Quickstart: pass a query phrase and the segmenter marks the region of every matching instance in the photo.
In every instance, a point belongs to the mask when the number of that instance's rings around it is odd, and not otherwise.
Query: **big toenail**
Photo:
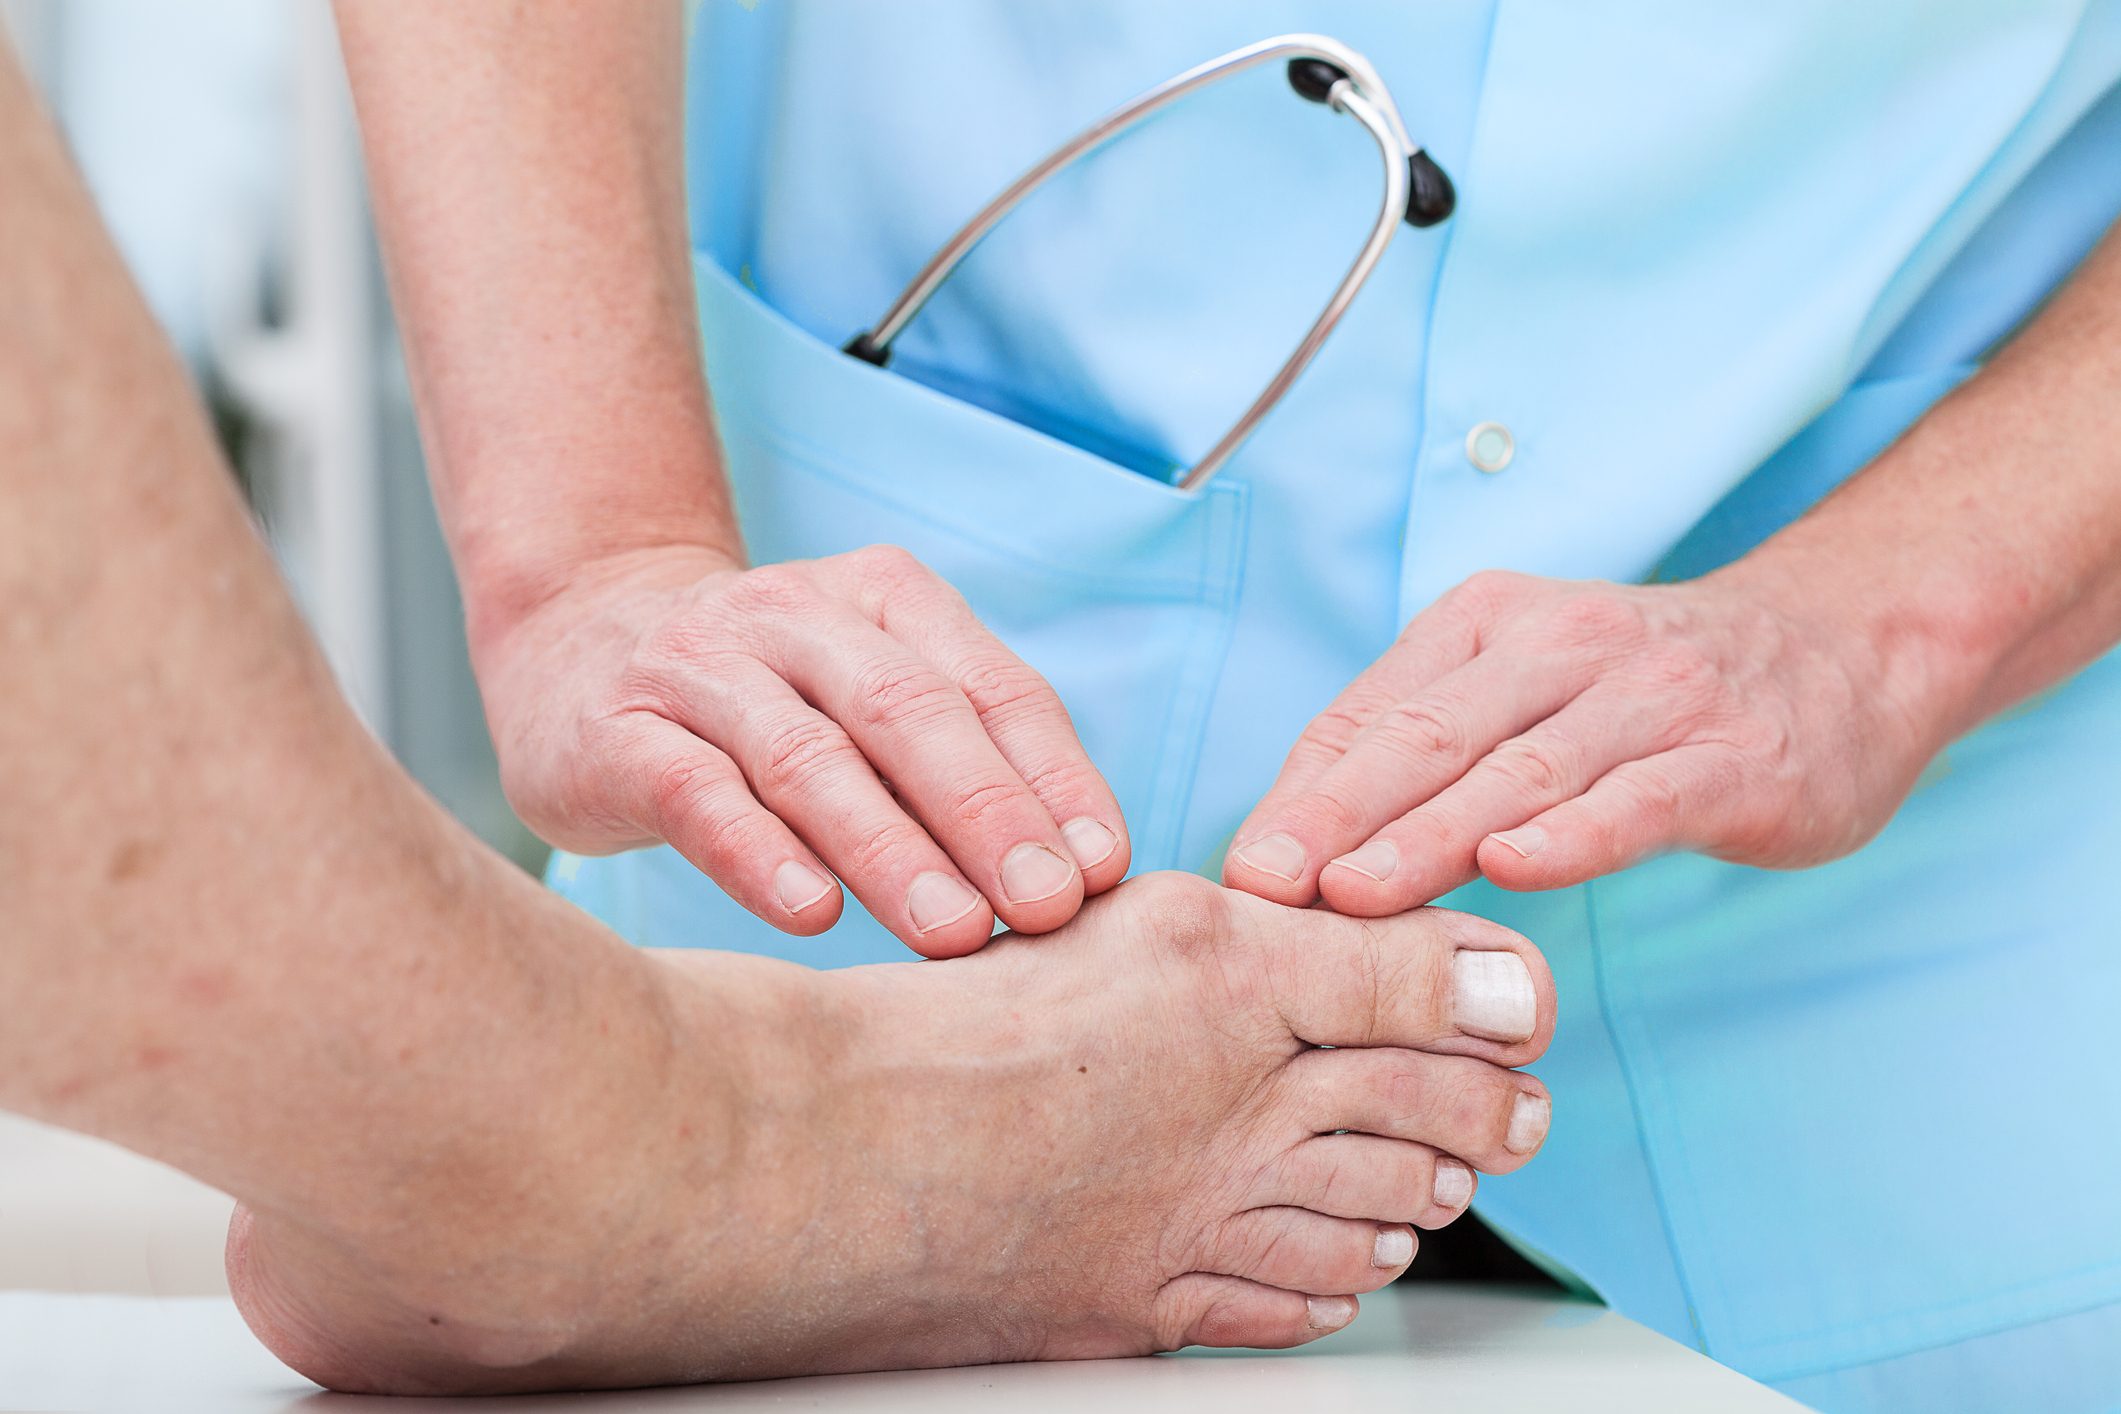
[[[1521,1092],[1514,1103],[1505,1139],[1505,1145],[1512,1153],[1529,1154],[1539,1147],[1548,1131],[1551,1114],[1550,1100],[1545,1096]]]
[[[907,899],[908,914],[916,931],[924,934],[958,921],[971,912],[979,904],[979,897],[963,883],[941,872],[929,871],[918,875],[909,888]]]
[[[1373,1245],[1373,1266],[1382,1269],[1395,1269],[1403,1267],[1410,1263],[1414,1254],[1414,1241],[1411,1233],[1403,1229],[1380,1228]]]
[[[1432,1200],[1435,1205],[1454,1210],[1463,1208],[1471,1199],[1474,1183],[1472,1172],[1469,1167],[1454,1158],[1442,1157],[1436,1163],[1433,1185]]]
[[[1054,896],[1067,889],[1078,873],[1074,862],[1047,846],[1026,842],[1012,849],[1003,861],[1000,873],[1004,892],[1010,901],[1021,904],[1037,902]]]
[[[1537,1027],[1537,998],[1527,964],[1517,953],[1505,950],[1460,949],[1454,956],[1452,967],[1452,1019],[1461,1033],[1502,1042],[1518,1042],[1530,1039]]]
[[[1333,1331],[1345,1326],[1355,1315],[1355,1304],[1350,1298],[1342,1296],[1307,1297],[1308,1324],[1311,1329],[1317,1331]]]
[[[1300,843],[1288,835],[1277,833],[1267,835],[1251,842],[1236,851],[1236,858],[1250,868],[1293,882],[1302,876],[1307,856]]]

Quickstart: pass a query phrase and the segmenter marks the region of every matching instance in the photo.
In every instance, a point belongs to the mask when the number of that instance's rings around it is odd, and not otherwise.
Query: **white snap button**
[[[1490,421],[1477,424],[1468,432],[1465,445],[1468,459],[1475,468],[1487,474],[1499,473],[1509,465],[1514,455],[1514,439],[1508,428],[1500,423]]]

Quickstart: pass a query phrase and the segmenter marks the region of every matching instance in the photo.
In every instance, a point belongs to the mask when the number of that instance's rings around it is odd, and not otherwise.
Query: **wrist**
[[[483,682],[488,661],[506,652],[506,646],[526,628],[583,604],[620,594],[681,589],[713,574],[736,572],[748,567],[740,540],[704,533],[640,539],[513,563],[506,568],[461,569],[468,644],[472,660]]]
[[[1703,580],[1768,610],[1784,627],[1833,659],[1875,713],[1904,727],[1903,737],[1925,760],[1980,719],[1985,685],[2007,649],[2008,634],[1978,582],[1959,568],[1922,555],[1897,555],[1890,546],[1839,543],[1802,522]]]

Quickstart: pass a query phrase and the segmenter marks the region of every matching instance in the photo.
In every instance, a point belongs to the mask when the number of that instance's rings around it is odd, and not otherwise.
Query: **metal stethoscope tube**
[[[850,340],[845,351],[879,366],[887,362],[892,343],[967,256],[999,222],[1053,176],[1171,104],[1219,80],[1277,59],[1289,60],[1289,79],[1300,95],[1354,117],[1373,136],[1383,160],[1384,190],[1377,220],[1325,308],[1272,379],[1223,436],[1175,482],[1182,489],[1195,490],[1221,469],[1286,393],[1323,344],[1377,264],[1402,220],[1418,226],[1432,225],[1448,217],[1456,200],[1448,177],[1411,139],[1385,85],[1364,55],[1327,36],[1296,34],[1267,39],[1215,58],[1170,79],[1107,114],[1030,168],[979,211],[936,252],[873,327]]]

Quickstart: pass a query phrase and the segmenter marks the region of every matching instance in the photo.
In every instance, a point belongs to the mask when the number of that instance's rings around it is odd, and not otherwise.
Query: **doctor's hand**
[[[1767,868],[1805,866],[1847,854],[1879,830],[1950,733],[1922,705],[1934,697],[1911,653],[1838,617],[1832,589],[1775,578],[1743,563],[1696,582],[1637,587],[1489,572],[1471,578],[1412,620],[1395,645],[1306,728],[1272,788],[1238,832],[1224,871],[1227,884],[1290,905],[1323,900],[1340,913],[1377,917],[1420,905],[1481,874],[1509,890],[1547,889],[1580,883],[1663,851],[1687,849]]]
[[[475,634],[474,653],[509,800],[528,825],[557,847],[598,855],[665,840],[760,918],[789,933],[809,936],[830,928],[843,908],[837,876],[885,927],[929,958],[972,953],[988,940],[997,915],[1018,934],[1051,931],[1127,872],[1130,847],[1117,804],[1048,684],[983,627],[959,595],[902,549],[878,546],[819,560],[748,568],[689,545],[614,555],[593,565],[500,634]]]

